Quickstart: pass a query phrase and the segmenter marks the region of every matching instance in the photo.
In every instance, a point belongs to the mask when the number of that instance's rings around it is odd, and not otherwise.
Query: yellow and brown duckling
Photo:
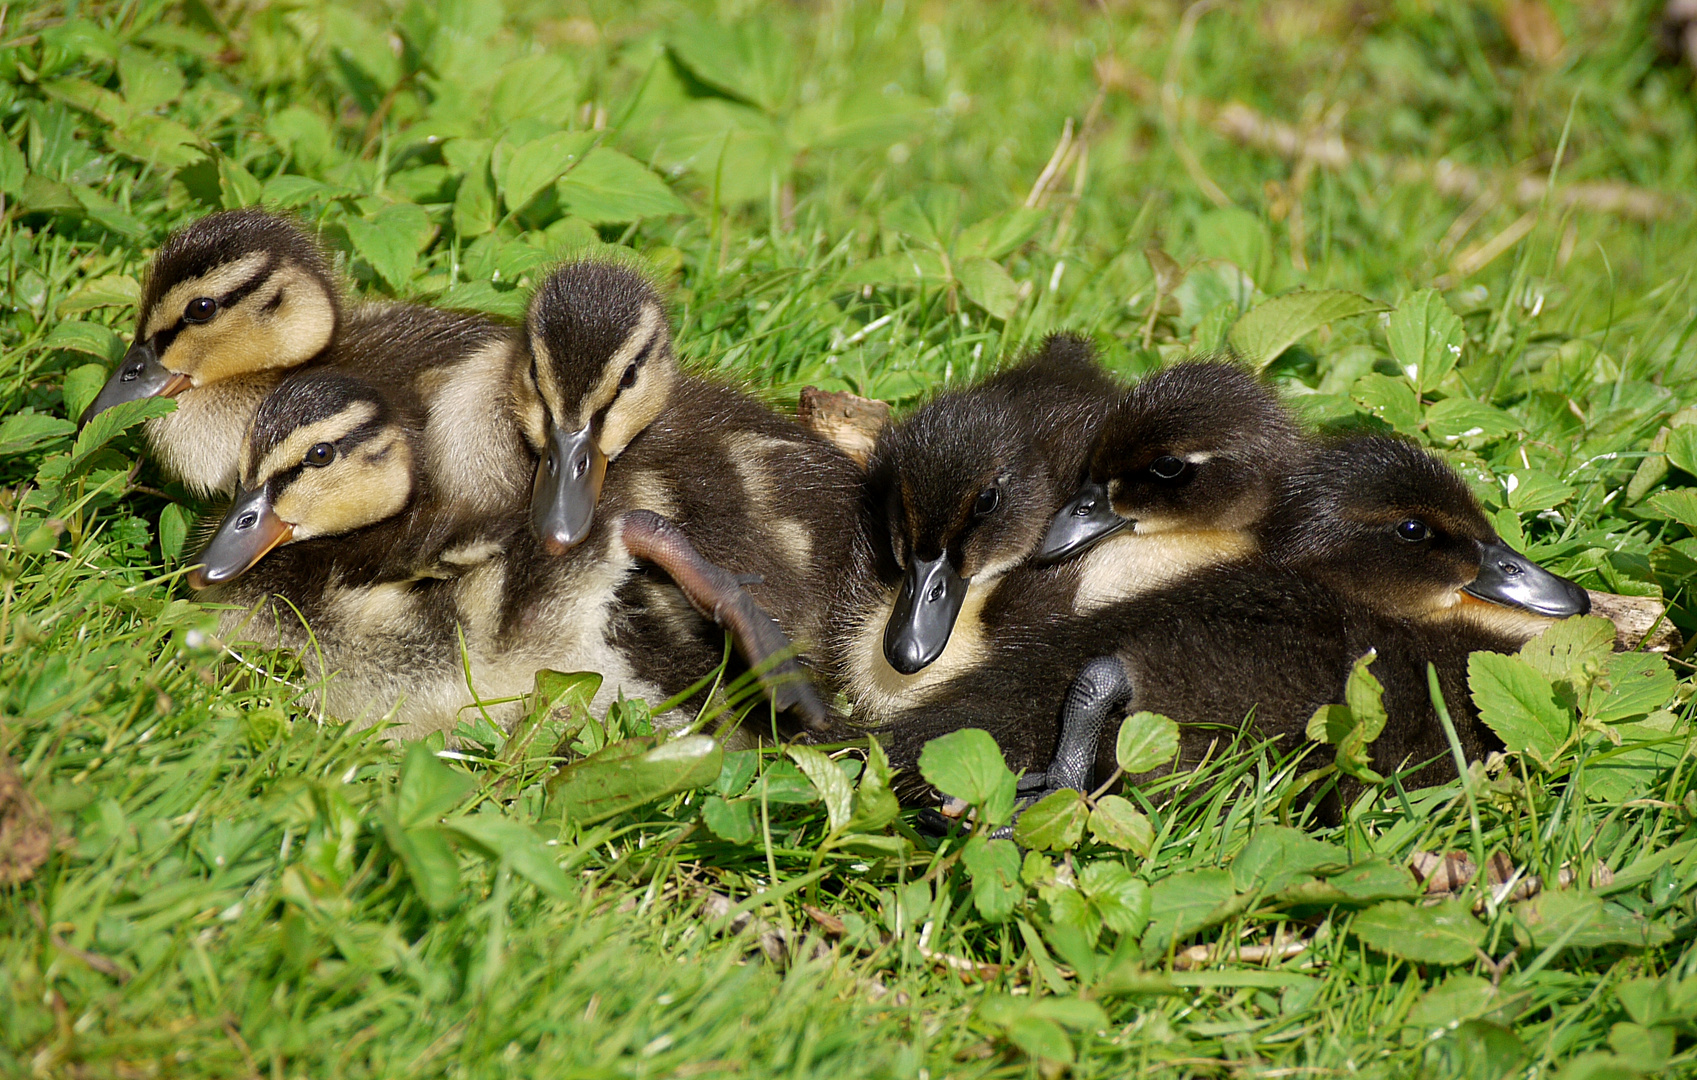
[[[1177,770],[1196,763],[1221,730],[1235,730],[1251,715],[1255,732],[1298,748],[1315,709],[1340,701],[1353,662],[1375,649],[1371,672],[1382,682],[1389,721],[1371,752],[1374,768],[1386,774],[1409,765],[1422,766],[1409,783],[1437,783],[1455,774],[1449,746],[1430,699],[1425,668],[1433,663],[1466,755],[1477,760],[1500,745],[1474,711],[1466,682],[1466,658],[1477,650],[1512,651],[1552,621],[1590,610],[1585,591],[1505,547],[1459,476],[1412,443],[1367,436],[1321,447],[1290,477],[1267,531],[1269,549],[1259,558],[1209,569],[1172,586],[1093,613],[1056,638],[1057,649],[1080,674],[1070,685],[1048,677],[1039,705],[1058,708],[1060,735],[1045,785],[1086,789],[1113,773],[1113,740],[1107,720],[1141,709],[1162,713],[1180,722],[1183,733]],[[1029,669],[1011,675],[1029,687],[1044,673]],[[1101,642],[1118,642],[1105,655]]]
[[[468,517],[495,511],[521,494],[531,468],[505,399],[521,354],[515,328],[482,315],[397,302],[347,303],[319,243],[287,218],[256,208],[211,214],[180,230],[159,247],[146,276],[135,339],[123,360],[81,418],[83,422],[119,403],[157,396],[176,398],[176,411],[148,422],[146,440],[167,471],[199,495],[232,491],[247,430],[261,400],[293,369],[326,366],[381,383],[407,382],[426,407],[423,436],[441,462],[442,479]]]

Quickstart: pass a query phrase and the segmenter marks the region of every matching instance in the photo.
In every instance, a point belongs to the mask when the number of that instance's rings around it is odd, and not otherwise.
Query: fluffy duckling
[[[1292,418],[1270,389],[1241,368],[1223,361],[1187,361],[1148,377],[1131,390],[1099,429],[1083,484],[1052,521],[1037,554],[1042,563],[1080,558],[1077,611],[1100,607],[1177,580],[1199,568],[1249,556],[1260,547],[1256,531],[1270,509],[1279,483],[1303,455],[1304,443]]]
[[[841,451],[736,388],[680,371],[660,296],[639,272],[608,261],[586,260],[563,265],[544,282],[533,299],[526,326],[535,395],[523,413],[523,431],[540,458],[532,496],[532,523],[539,546],[562,565],[526,560],[513,565],[494,619],[495,635],[514,656],[526,656],[549,635],[538,628],[563,626],[567,601],[606,591],[611,581],[592,587],[575,581],[589,567],[619,566],[628,555],[653,563],[660,555],[648,536],[616,535],[601,526],[637,510],[654,512],[677,529],[662,542],[668,549],[683,536],[708,565],[732,568],[742,577],[718,579],[719,596],[736,608],[743,590],[771,613],[806,658],[823,642],[833,598],[821,585],[850,555],[860,471]],[[619,586],[613,639],[638,676],[663,686],[686,686],[717,666],[722,656],[722,636],[677,593],[679,568],[667,565],[665,575],[647,567]],[[766,677],[778,701],[814,729],[825,723],[825,710],[793,664]]]
[[[1339,702],[1352,664],[1371,649],[1378,653],[1369,670],[1382,682],[1389,723],[1371,751],[1380,773],[1428,761],[1409,782],[1436,783],[1455,775],[1448,742],[1430,701],[1425,665],[1434,664],[1466,754],[1477,759],[1500,745],[1475,714],[1466,681],[1466,657],[1475,650],[1513,651],[1553,620],[1589,611],[1586,592],[1503,545],[1463,481],[1444,464],[1410,443],[1373,436],[1340,442],[1318,450],[1287,482],[1267,532],[1270,549],[1260,558],[1207,570],[1171,587],[1102,610],[1070,627],[1057,644],[1081,673],[1069,687],[1049,678],[1038,707],[1059,707],[1060,737],[1046,786],[1086,789],[1113,771],[1113,739],[1105,721],[1140,709],[1164,713],[1184,726],[1178,769],[1197,762],[1218,729],[1234,730],[1252,713],[1256,732],[1299,747],[1309,718],[1319,706]],[[1102,641],[1119,642],[1109,655],[1100,655]]]
[[[878,715],[981,661],[987,632],[986,605],[997,605],[998,583],[1036,551],[1062,491],[1082,470],[1092,434],[1123,389],[1098,366],[1087,341],[1057,334],[1023,362],[970,389],[940,394],[880,436],[869,464],[865,524],[881,584],[847,607],[845,678],[861,715]]]
[[[157,396],[176,398],[177,410],[147,423],[147,442],[166,470],[199,495],[232,491],[248,427],[259,404],[290,370],[306,366],[327,366],[385,383],[406,380],[427,404],[424,434],[467,517],[488,514],[520,494],[531,470],[505,398],[520,353],[515,329],[479,314],[400,303],[347,304],[318,242],[285,217],[253,208],[210,214],[174,234],[157,251],[146,276],[134,343],[80,420],[84,422],[119,403]]]

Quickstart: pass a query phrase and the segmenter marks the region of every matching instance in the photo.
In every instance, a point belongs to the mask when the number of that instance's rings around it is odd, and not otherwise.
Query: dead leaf
[[[835,445],[862,468],[866,466],[879,434],[889,421],[890,407],[887,402],[864,398],[847,392],[828,392],[809,385],[801,391],[797,417],[804,427]]]
[[[16,885],[30,880],[55,849],[55,839],[50,817],[27,787],[8,757],[0,757],[0,886]]]
[[[1502,19],[1505,31],[1523,57],[1545,67],[1554,62],[1560,54],[1565,44],[1563,34],[1546,0],[1509,0],[1504,9]]]

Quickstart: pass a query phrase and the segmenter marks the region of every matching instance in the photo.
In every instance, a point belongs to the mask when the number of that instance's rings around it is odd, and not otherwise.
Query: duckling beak
[[[98,414],[119,404],[158,396],[172,397],[193,385],[188,376],[171,371],[160,364],[150,342],[139,342],[130,349],[95,398],[83,412],[78,422],[79,430]]]
[[[1099,541],[1132,525],[1132,521],[1121,517],[1114,512],[1105,484],[1088,480],[1075,497],[1058,512],[1035,556],[1036,561],[1041,564],[1060,562],[1082,552]]]
[[[1522,608],[1547,617],[1560,618],[1587,614],[1590,610],[1590,600],[1586,591],[1575,583],[1551,572],[1499,541],[1484,545],[1481,569],[1475,580],[1461,591],[1475,598],[1500,605]]]
[[[538,468],[533,490],[532,509],[533,525],[546,550],[553,555],[562,555],[586,538],[590,529],[607,467],[607,458],[597,441],[594,421],[580,430],[568,433],[555,426],[550,427],[550,446]]]
[[[933,560],[911,559],[885,633],[885,655],[891,666],[904,675],[915,674],[936,660],[944,651],[965,597],[970,580],[961,577],[943,554]]]
[[[249,569],[276,547],[291,541],[295,528],[277,516],[271,505],[265,487],[251,490],[238,488],[235,500],[201,555],[201,565],[188,575],[189,584],[197,590],[232,580]]]

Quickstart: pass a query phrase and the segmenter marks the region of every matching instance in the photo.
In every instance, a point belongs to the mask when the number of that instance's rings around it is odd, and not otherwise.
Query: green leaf
[[[962,850],[962,859],[971,878],[973,903],[982,917],[989,922],[998,923],[1007,920],[1026,891],[1020,879],[1021,857],[1018,847],[1011,841],[998,839],[990,840],[975,835]]]
[[[1348,865],[1348,854],[1342,849],[1315,839],[1301,830],[1284,826],[1261,826],[1231,864],[1234,889],[1244,893],[1259,892],[1274,893],[1301,878],[1326,870],[1336,870]]]
[[[1119,766],[1128,774],[1134,775],[1152,770],[1171,761],[1178,755],[1179,733],[1177,724],[1165,716],[1141,710],[1122,721],[1116,740],[1116,759]]]
[[[565,766],[548,784],[551,797],[558,799],[568,820],[589,825],[679,791],[709,786],[717,780],[723,763],[723,753],[717,741],[706,735],[687,735],[676,739],[638,738],[617,743],[581,761]]]
[[[1457,973],[1451,975],[1423,995],[1404,1018],[1404,1025],[1418,1030],[1423,1034],[1450,1030],[1459,1022],[1482,1017],[1500,1006],[1505,995],[1488,980],[1474,975]]]
[[[1594,688],[1586,711],[1592,720],[1605,723],[1648,714],[1672,701],[1677,679],[1663,656],[1651,653],[1623,653],[1608,656],[1604,663],[1604,672]]]
[[[473,814],[448,819],[443,827],[472,842],[490,858],[502,860],[517,874],[554,899],[567,899],[574,893],[570,881],[560,867],[551,850],[536,832],[523,823],[492,814]]]
[[[505,150],[498,161],[495,172],[500,184],[501,194],[510,212],[522,210],[536,195],[581,161],[599,136],[592,132],[557,132]]]
[[[15,454],[68,437],[76,428],[71,421],[47,414],[25,411],[8,415],[0,424],[0,457]]]
[[[72,464],[82,460],[123,431],[136,424],[174,411],[177,403],[172,399],[155,397],[122,403],[98,413],[78,434],[72,449]]]
[[[1673,935],[1669,929],[1629,910],[1617,903],[1607,902],[1584,889],[1546,891],[1514,907],[1516,938],[1536,949],[1547,948],[1566,937],[1564,948],[1597,948],[1611,946],[1646,947],[1667,942]]]
[[[593,224],[621,224],[645,218],[687,213],[688,208],[659,177],[640,163],[621,153],[606,147],[598,147],[588,153],[584,160],[561,179],[558,186],[561,202],[575,216]]]
[[[875,737],[869,737],[867,764],[854,795],[853,813],[847,827],[858,834],[882,829],[897,817],[900,811],[900,803],[890,789],[893,772],[887,756]]]
[[[284,209],[292,209],[316,200],[327,201],[352,194],[349,189],[333,186],[308,177],[290,174],[275,175],[264,183],[261,200],[268,206]]]
[[[1376,650],[1370,650],[1356,660],[1346,681],[1345,698],[1364,743],[1370,743],[1376,740],[1382,732],[1386,722],[1386,713],[1382,703],[1383,686],[1369,669],[1376,658]]]
[[[830,831],[835,832],[844,829],[848,824],[853,813],[854,791],[852,784],[835,762],[819,750],[807,746],[793,745],[786,748],[786,752],[818,791],[826,807]]]
[[[82,288],[60,303],[56,310],[61,317],[107,306],[132,307],[140,302],[140,286],[134,278],[126,275],[107,275],[84,284]]]
[[[122,356],[125,350],[124,344],[117,334],[108,327],[97,323],[82,321],[65,321],[57,324],[40,345],[45,349],[62,349],[97,356],[110,363]],[[106,377],[102,368],[101,381]]]
[[[1687,488],[1678,488],[1657,493],[1645,503],[1646,507],[1660,515],[1674,520],[1697,533],[1697,489]]]
[[[1432,442],[1438,444],[1450,444],[1473,439],[1488,441],[1523,431],[1522,424],[1509,413],[1490,405],[1464,398],[1450,398],[1432,405],[1426,412],[1427,431]]]
[[[1249,899],[1236,893],[1231,873],[1225,869],[1212,868],[1178,873],[1155,883],[1149,890],[1149,923],[1142,937],[1142,954],[1146,959],[1161,955],[1171,946],[1204,928],[1225,920],[1243,909]]]
[[[1015,824],[1014,838],[1020,845],[1035,850],[1068,850],[1076,847],[1081,839],[1089,812],[1080,793],[1072,789],[1064,788],[1053,792],[1025,810]]]
[[[115,152],[145,165],[151,165],[168,170],[180,170],[204,160],[207,155],[199,135],[192,129],[178,121],[156,116],[139,116],[124,125],[108,129],[104,135],[107,145]]]
[[[809,805],[820,801],[820,792],[791,761],[780,759],[769,763],[749,797],[755,801],[764,798],[768,803],[790,805]]]
[[[1679,718],[1671,712],[1659,711],[1647,717],[1643,723],[1611,725],[1610,731],[1621,739],[1619,747],[1608,747],[1586,759],[1581,780],[1583,789],[1589,797],[1608,802],[1622,802],[1638,797],[1662,781],[1666,773],[1681,760],[1687,740],[1678,730]]]
[[[1697,424],[1686,423],[1669,428],[1665,448],[1667,459],[1670,463],[1690,475],[1697,476]],[[1677,423],[1680,417],[1676,416],[1670,423]]]
[[[711,831],[720,838],[737,844],[747,844],[752,841],[758,828],[757,809],[755,802],[745,799],[727,800],[718,796],[709,796],[702,803],[702,819]]]
[[[1501,738],[1509,752],[1528,753],[1538,762],[1547,766],[1572,732],[1574,721],[1568,709],[1557,701],[1550,681],[1528,662],[1518,657],[1477,651],[1468,659],[1469,684],[1482,721]]]
[[[1088,827],[1093,841],[1122,850],[1128,850],[1147,858],[1154,841],[1154,829],[1148,818],[1123,797],[1116,795],[1107,795],[1098,800],[1089,817]]]
[[[27,173],[27,162],[22,152],[15,143],[8,139],[0,139],[0,193],[15,197],[21,193]]]
[[[1487,930],[1459,900],[1449,900],[1434,906],[1417,906],[1400,900],[1382,903],[1357,915],[1349,928],[1357,937],[1374,949],[1418,963],[1441,965],[1456,965],[1473,962]]]
[[[180,504],[172,503],[167,505],[161,512],[159,524],[159,537],[162,556],[168,563],[177,561],[182,552],[188,530],[188,516]]]
[[[1577,684],[1590,682],[1595,670],[1611,654],[1615,638],[1615,627],[1610,620],[1596,615],[1560,619],[1521,647],[1518,655],[1551,682],[1568,680]]]
[[[343,222],[356,251],[389,286],[398,292],[410,278],[417,262],[417,254],[430,238],[432,227],[427,212],[421,207],[405,204],[395,204],[383,208],[374,219],[368,221],[349,216]]]
[[[984,257],[970,257],[960,261],[955,267],[957,277],[968,299],[995,317],[1006,321],[1018,305],[1018,287],[1012,278],[998,263]]]
[[[956,240],[955,249],[963,259],[978,256],[993,260],[1002,259],[1024,244],[1036,233],[1047,216],[1044,210],[1020,207],[1005,213],[985,219],[963,229]]]
[[[1105,925],[1119,934],[1135,937],[1142,932],[1149,919],[1149,889],[1146,883],[1118,861],[1100,860],[1086,865],[1078,874],[1079,889],[1087,896]]]
[[[440,760],[423,740],[409,743],[403,762],[395,812],[399,826],[407,829],[432,824],[460,804],[476,787],[475,781],[463,772],[449,767]]]
[[[713,790],[718,794],[727,798],[742,794],[747,789],[757,770],[760,756],[755,750],[725,752],[720,775],[713,784]]]
[[[119,53],[118,68],[123,98],[137,112],[147,112],[176,100],[183,92],[186,80],[177,65],[159,56],[125,46]]]
[[[1357,380],[1351,390],[1351,396],[1400,433],[1413,436],[1418,434],[1421,420],[1418,400],[1412,387],[1404,380],[1376,373],[1370,373]]]
[[[1007,767],[998,745],[988,733],[980,729],[964,728],[932,740],[922,749],[918,763],[921,777],[944,794],[973,804],[990,825],[999,825],[1011,817],[1017,791],[1015,777]]]
[[[1007,1026],[1007,1038],[1029,1057],[1068,1064],[1075,1060],[1073,1048],[1064,1030],[1052,1021],[1041,1017],[1027,1015],[1018,1018]]]
[[[262,185],[245,167],[232,158],[220,157],[218,161],[218,170],[222,205],[226,209],[234,209],[258,204],[262,197]]]
[[[1291,906],[1357,904],[1389,899],[1411,899],[1420,896],[1422,890],[1406,867],[1392,864],[1382,859],[1371,859],[1321,881],[1298,881],[1280,890],[1274,899],[1281,904]]]
[[[1565,502],[1573,496],[1573,487],[1538,469],[1522,469],[1513,472],[1503,481],[1509,507],[1522,513],[1535,512],[1555,507]]]
[[[1376,784],[1384,779],[1371,769],[1371,755],[1367,748],[1382,732],[1387,718],[1382,703],[1382,686],[1368,668],[1376,659],[1376,650],[1371,649],[1355,661],[1345,687],[1345,705],[1331,704],[1318,708],[1308,722],[1305,733],[1309,739],[1337,746],[1335,758],[1338,768],[1346,774]]]
[[[1387,334],[1391,352],[1413,386],[1422,394],[1435,390],[1459,359],[1466,336],[1463,323],[1437,291],[1428,289],[1416,293],[1404,300],[1391,316]]]
[[[457,905],[462,896],[457,860],[442,831],[434,826],[403,828],[391,813],[383,812],[380,816],[387,844],[399,859],[420,898],[432,912],[440,914]]]
[[[1329,323],[1384,310],[1386,306],[1354,293],[1337,290],[1302,290],[1265,300],[1238,318],[1229,333],[1230,343],[1243,359],[1258,369],[1265,367],[1292,345],[1310,333]]]
[[[839,277],[837,283],[838,288],[849,288],[870,285],[946,284],[949,280],[941,255],[933,251],[916,249],[860,261]]]

